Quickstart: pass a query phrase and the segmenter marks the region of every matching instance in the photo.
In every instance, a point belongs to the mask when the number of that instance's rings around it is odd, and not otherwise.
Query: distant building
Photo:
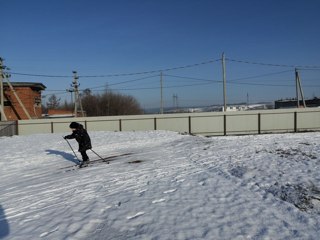
[[[275,101],[275,109],[286,108],[296,108],[297,106],[297,100],[293,99],[286,99],[284,100],[279,100]],[[309,107],[319,107],[320,105],[320,99],[315,97],[316,98],[310,99],[305,100],[306,106]],[[299,106],[302,107],[303,107],[303,103],[301,99],[299,102]]]
[[[238,111],[242,111],[257,110],[266,109],[268,108],[266,104],[253,104],[249,105],[233,105],[227,106],[227,110],[226,110],[227,112]],[[222,106],[221,109],[221,111],[224,111],[224,106]]]
[[[70,118],[75,117],[74,111],[73,110],[57,109],[47,109],[47,111],[46,112],[42,114],[43,118]],[[86,117],[86,111],[80,112],[82,111],[78,111],[77,114],[78,117]]]
[[[46,118],[67,118],[74,117],[74,112],[71,110],[55,109],[48,109],[48,110],[47,114],[42,115]]]
[[[234,105],[232,106],[227,106],[226,110],[227,112],[238,111],[243,111],[247,110],[247,106],[243,105]],[[221,109],[221,111],[224,111],[224,106],[222,106]]]
[[[29,82],[11,82],[15,92],[24,106],[29,115],[33,119],[41,118],[42,114],[41,97],[41,91],[45,90],[46,86],[41,83]],[[4,90],[4,112],[6,116],[7,120],[19,120],[28,119],[28,117],[20,104],[13,91],[9,87],[8,83],[4,82],[3,84]]]

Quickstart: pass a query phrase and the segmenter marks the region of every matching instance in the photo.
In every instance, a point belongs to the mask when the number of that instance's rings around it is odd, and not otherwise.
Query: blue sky
[[[320,2],[316,0],[267,0],[263,1],[247,0],[228,0],[224,1],[206,0],[113,0],[57,0],[53,1],[35,0],[12,0],[8,1],[0,0],[1,8],[1,19],[0,55],[12,72],[11,81],[22,81],[41,82],[47,86],[47,90],[43,94],[47,96],[54,93],[63,99],[70,100],[70,94],[65,91],[71,85],[73,69],[78,72],[81,89],[90,88],[97,93],[104,91],[107,85],[109,89],[136,97],[143,108],[160,107],[160,72],[123,76],[108,76],[116,74],[147,72],[154,70],[161,70],[201,63],[205,64],[163,72],[165,106],[169,107],[173,105],[173,94],[178,95],[179,106],[219,104],[223,102],[222,87],[221,54],[226,54],[227,103],[246,102],[248,93],[250,102],[271,101],[281,98],[295,97],[294,74],[294,66],[317,66],[315,70],[299,70],[305,97],[320,96],[320,29]],[[33,75],[68,76],[66,77],[43,77],[19,75],[16,73],[25,73]],[[253,63],[281,64],[286,66],[272,66]]]

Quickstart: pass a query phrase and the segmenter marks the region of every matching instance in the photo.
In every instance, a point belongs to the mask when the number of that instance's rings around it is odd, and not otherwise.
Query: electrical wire
[[[231,82],[243,80],[253,79],[265,77],[269,76],[276,75],[289,72],[292,72],[292,70],[286,70],[284,71],[276,72],[265,74],[258,75],[252,76],[247,77],[239,78],[228,80],[228,82]]]
[[[8,72],[9,74],[14,75],[26,76],[39,77],[55,78],[70,78],[74,76],[69,75],[71,76],[67,75],[53,75],[37,74],[22,73],[14,72]]]
[[[259,65],[265,66],[278,67],[288,67],[292,68],[307,69],[315,69],[320,70],[320,66],[311,66],[295,65],[277,64],[266,63],[256,62],[245,61],[243,60],[239,60],[227,58],[225,59],[226,61],[235,62],[248,64]]]
[[[193,64],[177,67],[168,68],[164,69],[154,70],[142,72],[126,73],[115,74],[99,75],[88,75],[80,76],[78,77],[94,78],[113,77],[125,76],[140,75],[155,73],[165,72],[175,70],[183,69],[187,68],[196,67],[202,65],[203,65],[220,61],[222,59],[217,59],[215,60],[210,60],[199,63]]]
[[[121,82],[111,84],[107,84],[100,86],[102,85],[93,87],[89,88],[91,89],[96,89],[104,87],[104,88],[107,87],[116,85],[120,85],[121,84],[134,82],[143,80],[152,78],[160,76],[158,75],[153,75],[151,76],[146,77],[135,79],[129,80]]]
[[[146,71],[127,73],[110,74],[92,75],[81,75],[77,76],[80,78],[97,78],[114,77],[127,76],[140,75],[157,73],[188,68],[196,67],[202,65],[208,64],[216,62],[221,61],[220,57],[219,59],[205,61],[203,62],[192,64],[176,67],[162,69]],[[296,65],[276,64],[257,62],[248,61],[229,58],[225,58],[226,61],[241,63],[257,65],[276,67],[285,67],[296,68],[300,70],[320,70],[320,66]],[[13,75],[28,76],[36,77],[57,78],[71,78],[74,76],[70,75],[59,75],[41,74],[25,73],[13,72],[9,71],[8,73]]]
[[[223,81],[213,80],[208,79],[196,78],[190,77],[180,76],[172,75],[171,75],[166,74],[162,76],[165,76],[177,78],[183,79],[196,80],[208,82],[221,82]]]
[[[94,75],[79,75],[78,78],[104,78],[126,76],[142,75],[147,74],[151,74],[170,71],[175,70],[188,68],[195,67],[202,65],[217,62],[222,60],[220,59],[216,59],[199,63],[176,67],[157,70],[139,72],[127,73],[112,74]],[[233,79],[227,81],[227,84],[247,85],[256,86],[284,87],[292,87],[296,85],[277,84],[263,83],[235,82],[238,81],[260,78],[290,72],[292,71],[292,69],[283,71],[251,76]],[[296,65],[276,64],[256,62],[247,61],[228,58],[226,58],[226,61],[248,64],[277,67],[295,68],[301,70],[320,70],[320,66],[308,66]],[[163,74],[163,76],[188,80],[202,81],[207,83],[200,83],[179,85],[167,86],[162,87],[165,88],[171,88],[188,87],[195,86],[206,85],[214,83],[222,83],[222,81],[216,80],[182,76],[173,75],[167,74]],[[158,73],[157,75],[153,75],[136,79],[133,79],[101,86],[98,86],[87,88],[91,90],[98,89],[105,87],[114,86],[138,81],[159,77]],[[23,73],[13,72],[8,72],[11,74],[16,75],[37,77],[60,78],[72,78],[75,76],[69,75],[58,75],[36,74]],[[161,89],[158,85],[157,87],[148,87],[130,88],[126,88],[112,89],[118,91],[135,90]],[[55,92],[53,94],[69,94],[64,90],[44,90],[50,92]],[[302,87],[318,87],[320,86],[314,85],[305,85]]]
[[[188,68],[196,67],[198,66],[216,62],[220,61],[222,59],[217,59],[213,60],[210,60],[194,64],[191,64],[177,67],[155,70],[138,72],[128,73],[111,74],[93,75],[78,75],[79,78],[99,78],[112,77],[127,76],[140,75],[157,73],[170,71]],[[28,76],[39,77],[58,78],[71,78],[74,76],[70,75],[57,75],[37,74],[24,73],[14,72],[7,72],[10,74],[15,75]]]
[[[292,85],[284,84],[271,84],[255,83],[242,83],[236,82],[232,82],[228,84],[239,85],[243,85],[260,86],[277,87],[296,87],[296,85],[290,84]],[[320,87],[320,85],[303,85],[303,87],[312,87],[312,88],[316,87]]]
[[[133,88],[126,88],[112,89],[110,90],[119,91],[123,91],[140,90],[153,90],[162,88],[159,86],[154,86],[156,87],[149,87]],[[167,86],[163,86],[163,89],[173,88],[184,87],[198,86],[203,85],[207,85],[212,84],[211,82],[209,83],[203,83],[191,84],[179,85]],[[106,91],[104,90],[94,90],[97,91]]]

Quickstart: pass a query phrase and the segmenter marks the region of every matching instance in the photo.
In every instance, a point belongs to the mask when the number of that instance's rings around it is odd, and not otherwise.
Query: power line
[[[117,83],[110,84],[97,86],[88,88],[89,90],[97,89],[108,86],[120,85],[121,84],[134,82],[139,81],[156,77],[159,77],[159,75],[151,75],[151,76],[135,79],[124,81]],[[184,79],[199,80],[207,82],[221,82],[221,81],[205,79],[196,78],[181,76],[169,75],[167,74],[162,76],[167,76],[172,77]],[[151,89],[160,88],[158,87],[146,87],[142,88],[131,88],[130,90],[136,90],[147,89]],[[189,85],[185,85],[171,86],[174,87],[185,86],[189,86],[190,84]],[[202,85],[204,84],[193,84],[190,86]],[[124,90],[128,90],[129,89],[126,89]],[[167,86],[166,88],[168,88]],[[120,90],[119,88],[118,90]]]
[[[291,68],[314,69],[320,70],[320,66],[311,66],[295,65],[277,64],[266,63],[256,62],[246,61],[242,60],[238,60],[234,59],[226,58],[227,61],[242,63],[248,64],[259,65],[265,66],[280,67],[289,67]]]
[[[320,68],[297,68],[297,70],[302,71],[300,70],[304,71],[306,70],[313,71],[320,71]]]
[[[176,78],[185,79],[196,80],[210,82],[223,82],[220,80],[214,80],[208,79],[198,78],[190,77],[182,76],[170,75],[166,74],[163,76],[167,76]]]
[[[198,63],[192,64],[176,67],[169,68],[156,70],[127,73],[110,74],[92,75],[79,75],[79,78],[102,78],[115,77],[128,76],[141,75],[165,72],[182,69],[195,67],[216,62],[221,61],[221,59],[217,59],[213,60],[210,60]],[[320,66],[291,65],[281,64],[277,64],[257,62],[227,58],[224,59],[227,61],[240,63],[249,64],[266,66],[277,67],[284,67],[297,68],[300,70],[320,70]],[[26,73],[12,72],[8,73],[13,75],[28,76],[36,77],[55,78],[70,78],[74,76],[70,75],[62,75],[40,74]],[[249,78],[268,76],[267,74],[265,75],[260,75]],[[246,78],[237,79],[229,80],[230,81],[242,80]],[[285,71],[279,72],[279,74],[285,72]],[[193,79],[196,80],[204,80],[202,79]],[[170,75],[174,78],[176,76]],[[273,74],[278,74],[277,72]]]
[[[244,85],[261,86],[278,87],[295,87],[295,85],[283,84],[272,84],[256,83],[242,83],[236,82],[232,82],[228,84],[239,85]],[[303,85],[303,87],[320,87],[320,85]]]
[[[189,68],[203,65],[220,61],[220,59],[215,59],[217,60],[210,60],[199,63],[193,64],[177,67],[168,68],[164,69],[154,70],[141,72],[127,73],[114,74],[100,75],[88,75],[81,76],[79,77],[94,78],[113,77],[125,76],[140,75],[155,73],[157,73],[169,71],[181,69]]]
[[[55,90],[46,90],[48,89],[44,90],[44,91],[49,92],[66,92],[66,90],[57,90],[59,89]]]
[[[135,79],[129,80],[121,82],[110,84],[102,85],[89,88],[91,89],[95,89],[103,87],[106,87],[123,84],[125,83],[129,83],[139,81],[152,78],[160,76],[158,75],[153,75],[151,76],[146,77]]]
[[[74,76],[68,75],[53,75],[37,74],[22,73],[14,72],[9,72],[9,74],[14,75],[26,76],[39,77],[55,78],[70,78]]]
[[[263,86],[278,87],[293,87],[294,85],[278,84],[272,84],[256,83],[249,83],[241,82],[243,83],[236,82],[232,82],[228,84],[239,85],[244,85],[259,86]]]
[[[292,70],[286,70],[284,71],[276,72],[265,74],[258,75],[246,77],[234,79],[229,80],[228,82],[232,82],[241,80],[245,80],[259,78],[265,77],[269,76],[276,75],[289,72],[292,72]]]
[[[284,71],[276,72],[265,74],[258,75],[246,77],[241,78],[231,79],[227,81],[228,84],[232,84],[237,81],[244,80],[260,78],[275,75],[290,72],[292,72],[292,70],[286,70]],[[209,82],[215,82],[220,83],[223,81],[221,80],[217,80],[198,78],[182,76],[179,76],[166,74],[165,76],[177,78],[184,79],[196,80],[200,81]],[[288,85],[273,85],[276,86],[290,86]],[[252,83],[244,83],[247,84],[247,85]],[[291,82],[293,80],[287,80]],[[269,84],[264,84],[267,85]],[[241,84],[240,82],[239,84]],[[252,84],[254,84],[253,82]]]
[[[151,90],[160,89],[160,86],[157,86],[153,87],[149,87],[133,88],[124,88],[112,89],[110,90],[119,91],[123,91],[140,90]],[[212,84],[212,82],[208,83],[204,83],[190,84],[180,85],[166,86],[162,87],[167,89],[170,88],[187,87],[195,86],[206,85]],[[106,91],[104,90],[94,90],[97,91]]]
[[[280,84],[254,83],[244,82],[240,83],[235,81],[251,79],[269,76],[288,72],[291,72],[291,70],[288,70],[284,71],[271,73],[252,76],[235,79],[229,80],[227,84],[242,85],[262,86],[279,87],[292,87],[295,85],[285,84]],[[206,84],[201,83],[189,84],[169,86],[163,87],[166,88],[172,88],[183,87],[194,86],[205,85],[213,83],[222,83],[222,81],[220,80],[216,80],[200,78],[181,76],[167,74],[163,76],[176,78],[183,79],[193,80],[206,82]],[[149,79],[156,77],[159,77],[159,75],[152,75],[146,77],[124,81],[116,83],[86,88],[91,90],[103,88],[107,87],[112,86],[128,83]],[[119,90],[117,91],[126,90],[142,90],[159,89],[160,87],[158,86],[156,87],[148,87],[130,88],[126,88],[112,89],[115,90]],[[44,91],[53,92],[65,92],[65,90],[46,90]],[[304,87],[318,87],[320,86],[314,85],[304,85]],[[102,91],[106,91],[104,90],[99,90]],[[81,90],[79,91],[83,91],[85,90]],[[61,94],[63,93],[58,93]]]
[[[138,72],[128,73],[111,74],[93,75],[80,75],[77,77],[86,78],[99,78],[112,77],[127,76],[140,75],[156,73],[165,72],[169,71],[182,69],[195,67],[203,65],[220,61],[220,59],[215,59],[217,60],[210,60],[198,63],[175,67],[170,68],[155,70]],[[70,75],[59,75],[39,74],[24,73],[14,72],[9,72],[10,74],[15,75],[28,76],[39,77],[58,78],[70,78],[74,76]]]
[[[255,83],[251,83],[241,82],[243,83],[235,82],[229,82],[230,85],[240,85],[257,86],[276,87],[295,87],[295,85],[285,84],[273,84]],[[163,88],[167,89],[172,88],[187,87],[198,86],[209,85],[215,83],[222,83],[222,81],[213,81],[205,83],[189,84],[180,85],[164,86]],[[156,90],[160,89],[160,86],[157,86],[153,87],[149,87],[129,88],[120,88],[112,89],[110,90],[116,91],[120,91],[149,90]],[[48,94],[51,95],[56,94],[54,95],[66,94],[68,93],[64,90],[50,90],[52,91],[56,91],[53,93]],[[307,88],[311,88],[320,87],[320,85],[304,85],[303,87]],[[102,90],[94,90],[94,92],[101,92],[106,91],[101,89]],[[97,87],[93,88],[86,88],[92,90],[97,89]],[[82,92],[85,90],[80,90],[78,91]]]

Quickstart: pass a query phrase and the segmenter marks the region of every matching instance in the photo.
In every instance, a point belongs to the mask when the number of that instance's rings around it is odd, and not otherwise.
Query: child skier
[[[65,136],[64,139],[76,139],[79,145],[79,150],[78,150],[81,154],[83,162],[82,161],[81,165],[85,164],[89,162],[89,158],[87,154],[86,155],[86,151],[92,148],[91,141],[91,140],[87,132],[83,127],[84,126],[76,122],[72,122],[69,126],[71,128],[72,132],[72,134]]]

